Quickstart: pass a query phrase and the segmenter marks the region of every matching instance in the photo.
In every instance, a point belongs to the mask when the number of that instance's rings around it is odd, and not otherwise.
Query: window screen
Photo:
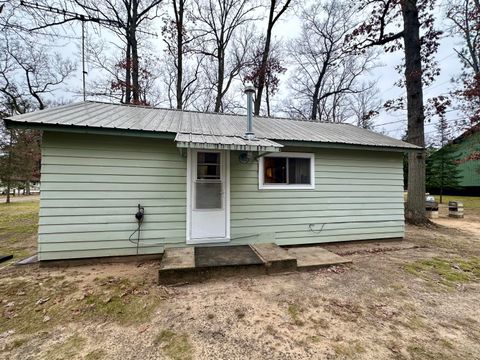
[[[264,184],[293,184],[308,185],[312,183],[311,178],[311,158],[285,157],[267,157],[264,158]]]
[[[196,185],[196,209],[222,209],[222,183],[220,182],[213,183],[197,182]]]

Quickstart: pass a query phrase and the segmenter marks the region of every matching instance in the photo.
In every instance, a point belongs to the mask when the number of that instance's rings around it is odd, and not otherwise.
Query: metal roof
[[[209,135],[185,133],[177,133],[175,140],[177,143],[177,147],[186,148],[209,149],[226,149],[230,150],[253,151],[278,152],[284,146],[282,145],[267,139],[260,139],[258,138],[251,140],[236,136],[225,136]]]
[[[246,127],[246,116],[165,109],[87,101],[14,116],[5,119],[19,123],[109,129],[135,130],[148,132],[193,134],[243,138]],[[327,123],[279,118],[255,117],[253,126],[255,134],[258,138],[279,141],[296,141],[356,145],[404,149],[415,149],[420,147],[348,124]]]

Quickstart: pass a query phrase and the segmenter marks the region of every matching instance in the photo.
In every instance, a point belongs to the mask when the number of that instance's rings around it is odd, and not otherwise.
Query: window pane
[[[222,183],[208,183],[196,182],[196,209],[222,209],[222,193],[221,195],[222,187]]]
[[[200,164],[219,164],[220,162],[220,153],[210,152],[198,152],[197,155],[197,163]]]
[[[289,184],[311,184],[310,163],[311,159],[307,158],[288,158],[288,168]]]
[[[197,179],[220,179],[220,166],[218,165],[198,165],[197,170]]]
[[[197,152],[197,179],[220,179],[220,153],[204,152]]]
[[[280,157],[264,157],[264,184],[285,184],[287,179],[286,178],[286,167],[287,159]]]

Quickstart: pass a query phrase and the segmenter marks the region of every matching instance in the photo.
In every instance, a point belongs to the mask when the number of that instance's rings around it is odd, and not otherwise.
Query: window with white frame
[[[315,184],[314,173],[314,154],[310,153],[285,153],[271,154],[260,157],[259,166],[259,189],[314,189]]]

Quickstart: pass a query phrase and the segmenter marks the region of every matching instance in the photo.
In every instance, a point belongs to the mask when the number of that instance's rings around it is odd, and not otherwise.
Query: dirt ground
[[[36,266],[21,267],[7,266],[0,270],[0,359],[343,359],[480,359],[480,209],[468,209],[466,219],[449,219],[443,206],[441,217],[435,221],[439,226],[407,228],[406,240],[420,246],[414,249],[380,252],[366,251],[352,254],[353,264],[310,272],[256,277],[241,276],[173,287],[160,287],[155,284],[158,263],[132,264],[117,264],[47,269]]]

